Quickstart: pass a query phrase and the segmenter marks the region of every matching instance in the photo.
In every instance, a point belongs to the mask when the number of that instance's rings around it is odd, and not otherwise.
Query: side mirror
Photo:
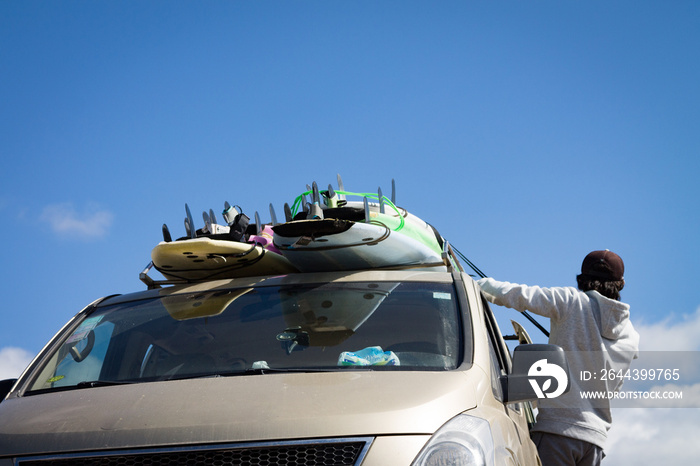
[[[0,404],[4,399],[4,398],[8,395],[15,383],[16,383],[17,379],[7,379],[5,380],[0,380]]]
[[[570,372],[565,353],[561,347],[548,344],[526,344],[515,347],[513,357],[513,369],[511,374],[501,377],[503,386],[504,402],[510,403],[547,398],[555,398],[569,391],[570,387]]]

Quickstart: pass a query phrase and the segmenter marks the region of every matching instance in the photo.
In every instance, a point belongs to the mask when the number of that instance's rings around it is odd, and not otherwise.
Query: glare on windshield
[[[342,370],[356,368],[382,368],[386,370],[450,370],[459,366],[461,329],[452,285],[439,283],[355,282],[216,290],[197,293],[176,294],[99,308],[83,320],[44,366],[30,390],[38,390],[77,386],[82,382],[94,381],[113,382],[125,381],[142,382],[217,375],[229,375],[268,370]]]

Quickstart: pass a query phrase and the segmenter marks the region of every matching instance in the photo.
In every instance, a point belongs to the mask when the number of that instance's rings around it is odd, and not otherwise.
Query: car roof
[[[246,287],[286,286],[298,284],[358,282],[363,281],[424,282],[441,283],[452,283],[454,279],[452,273],[420,270],[367,270],[365,271],[325,272],[311,273],[298,273],[275,276],[247,277],[242,278],[195,282],[170,286],[115,296],[102,300],[98,305],[98,307],[139,300],[155,298],[177,294]]]

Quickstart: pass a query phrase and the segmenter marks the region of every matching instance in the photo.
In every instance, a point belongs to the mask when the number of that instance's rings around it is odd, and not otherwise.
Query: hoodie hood
[[[594,313],[597,313],[599,317],[598,321],[600,329],[601,336],[607,339],[613,340],[617,340],[625,334],[625,329],[631,324],[629,319],[630,313],[630,307],[628,304],[608,298],[596,291],[589,291],[585,293],[590,297]]]

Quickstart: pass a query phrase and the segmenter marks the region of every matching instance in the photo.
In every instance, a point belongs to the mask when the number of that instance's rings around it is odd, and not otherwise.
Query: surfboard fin
[[[163,238],[165,242],[172,242],[172,237],[170,233],[169,229],[166,224],[163,224],[162,226],[162,230]]]
[[[345,191],[342,179],[340,174],[337,174],[338,190],[342,192],[344,192]],[[344,194],[339,194],[339,199],[340,201],[344,201],[346,199]]]
[[[262,227],[259,214],[256,210],[255,214],[254,219],[255,217],[255,231],[257,236],[260,236],[262,233]]]
[[[310,206],[310,210],[306,218],[313,219],[323,219],[324,217],[322,209],[320,205],[320,195],[317,183],[313,181],[312,190],[312,202]]]
[[[308,202],[306,198],[306,195],[302,195],[301,197],[302,205],[302,211],[306,214],[308,214],[309,210],[309,207]]]
[[[383,194],[380,186],[378,189],[379,209],[380,213],[384,214],[385,213],[384,200]]]
[[[202,216],[205,226],[205,232],[212,233],[213,233],[212,223],[210,219],[210,217],[206,211],[203,211]]]
[[[396,190],[395,181],[392,177],[392,185],[391,200],[392,204],[396,205]]]
[[[285,203],[284,206],[285,221],[287,222],[291,222],[293,219],[291,209],[288,203]]]
[[[270,203],[269,208],[270,210],[271,222],[273,226],[277,225],[278,223],[275,210],[272,203]]]
[[[196,238],[196,230],[188,204],[187,203],[185,204],[186,216],[185,223],[187,232],[189,237],[192,238]]]
[[[365,223],[370,223],[370,211],[369,202],[367,196],[363,198],[364,209]]]
[[[214,235],[225,234],[230,233],[230,226],[219,225],[213,210],[210,209],[208,213],[205,210],[202,214],[203,219],[205,223],[205,228],[201,231],[205,234]]]
[[[329,208],[334,208],[338,207],[338,199],[336,194],[332,186],[329,183],[327,191],[323,193],[325,197],[325,205]]]

